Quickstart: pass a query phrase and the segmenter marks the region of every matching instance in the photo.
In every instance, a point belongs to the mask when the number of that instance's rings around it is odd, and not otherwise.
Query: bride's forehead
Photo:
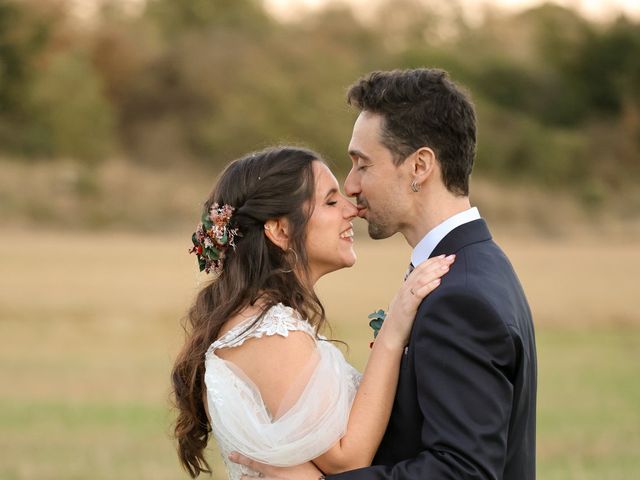
[[[336,187],[338,184],[337,180],[332,172],[327,165],[322,162],[318,161],[313,161],[313,171],[317,193],[320,194],[326,194],[321,190],[328,190]]]

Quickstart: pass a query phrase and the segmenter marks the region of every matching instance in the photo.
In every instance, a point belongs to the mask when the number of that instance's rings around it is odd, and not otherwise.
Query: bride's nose
[[[345,202],[345,206],[343,210],[344,217],[348,219],[352,219],[356,217],[357,213],[357,209],[355,205],[345,198],[344,201]]]

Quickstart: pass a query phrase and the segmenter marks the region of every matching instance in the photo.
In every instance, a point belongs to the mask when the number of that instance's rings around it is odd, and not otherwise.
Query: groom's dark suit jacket
[[[457,257],[448,274],[443,277],[441,285],[424,300],[419,308],[409,343],[402,360],[398,388],[389,424],[372,466],[329,477],[338,480],[391,479],[457,480],[476,479],[530,480],[535,478],[535,443],[537,367],[534,333],[530,310],[520,283],[507,257],[493,241],[484,220],[476,220],[457,227],[438,244],[431,256],[455,253]]]

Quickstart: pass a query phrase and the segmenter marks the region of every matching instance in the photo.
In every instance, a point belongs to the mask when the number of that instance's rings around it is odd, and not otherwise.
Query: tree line
[[[62,157],[93,166],[114,155],[155,168],[170,165],[194,165],[214,171],[241,153],[277,142],[302,143],[320,151],[340,169],[347,165],[343,158],[355,113],[345,105],[344,94],[349,84],[370,70],[430,66],[442,67],[472,92],[479,116],[478,174],[529,181],[553,187],[569,186],[590,203],[634,184],[640,176],[640,23],[623,16],[609,23],[596,23],[571,10],[550,4],[511,14],[488,10],[480,24],[469,23],[459,5],[452,1],[445,12],[418,0],[388,0],[363,20],[346,7],[331,6],[290,23],[276,21],[258,0],[149,0],[139,14],[126,13],[118,1],[105,2],[96,17],[80,20],[64,0],[0,0],[0,153],[22,161],[53,161]]]

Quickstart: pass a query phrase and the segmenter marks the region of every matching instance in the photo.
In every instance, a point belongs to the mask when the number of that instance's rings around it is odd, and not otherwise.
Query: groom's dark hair
[[[347,102],[363,111],[380,114],[383,118],[381,141],[394,154],[394,164],[399,165],[412,153],[422,147],[429,147],[434,150],[442,170],[443,181],[448,190],[459,195],[469,195],[469,178],[473,165],[476,147],[476,124],[474,108],[468,95],[448,78],[448,73],[440,69],[422,68],[409,70],[379,71],[372,72],[359,80],[348,89]]]

